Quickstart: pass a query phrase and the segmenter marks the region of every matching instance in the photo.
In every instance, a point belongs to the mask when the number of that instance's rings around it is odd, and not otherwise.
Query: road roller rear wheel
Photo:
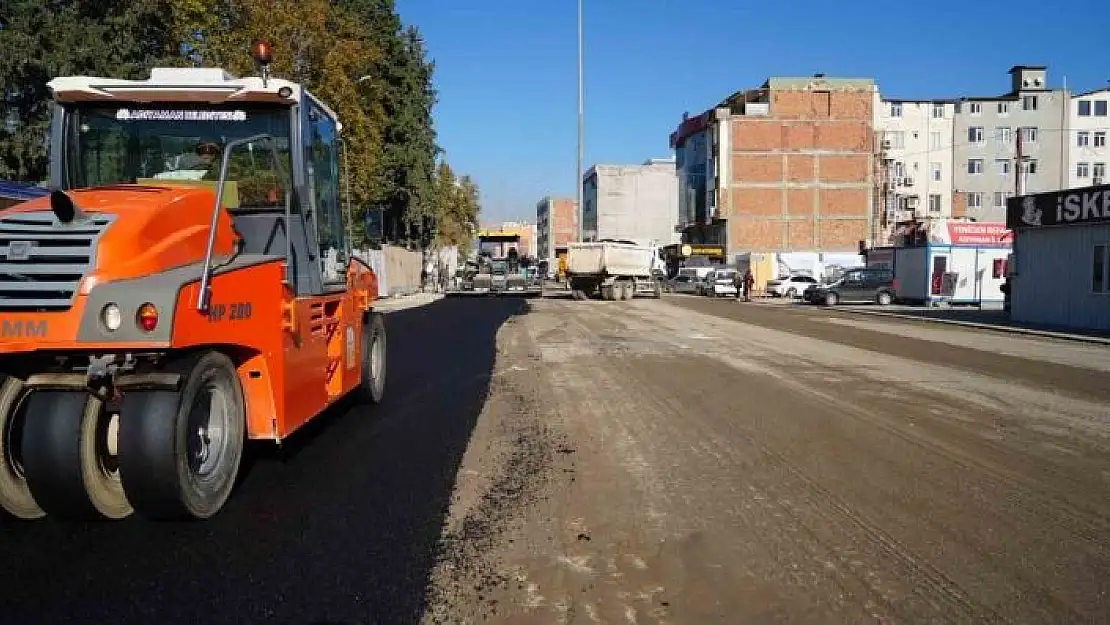
[[[118,520],[129,516],[133,511],[121,485],[117,449],[118,416],[109,412],[101,400],[81,390],[35,390],[28,394],[22,440],[23,463],[30,492],[46,513],[66,518]]]
[[[0,387],[0,507],[13,517],[23,520],[34,520],[44,517],[46,513],[35,501],[26,482],[22,454],[22,435],[28,394],[22,382],[16,378],[6,377]]]
[[[121,411],[120,432],[120,453],[122,482],[128,497],[140,514],[151,519],[209,518],[219,512],[229,497],[239,470],[246,434],[244,396],[235,366],[228,357],[218,352],[207,352],[190,367],[180,391],[132,391],[124,395]]]

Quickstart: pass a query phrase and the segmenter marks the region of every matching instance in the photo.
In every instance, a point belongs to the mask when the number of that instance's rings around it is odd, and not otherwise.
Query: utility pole
[[[584,237],[584,214],[582,180],[584,133],[584,90],[583,67],[583,0],[577,0],[577,16],[578,76],[577,159],[576,182],[576,206],[578,226],[578,240],[582,241]]]

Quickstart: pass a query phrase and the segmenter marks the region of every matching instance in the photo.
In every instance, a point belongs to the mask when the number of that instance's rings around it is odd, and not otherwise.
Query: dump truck
[[[641,295],[659,298],[662,294],[663,258],[660,247],[652,244],[645,245],[629,240],[605,239],[595,242],[575,242],[568,244],[567,265],[567,277],[573,297],[580,300],[599,296],[605,300],[625,300]]]
[[[262,41],[252,49],[262,75],[240,78],[214,68],[154,68],[146,81],[68,75],[48,82],[54,101],[50,138],[50,194],[0,211],[0,374],[0,508],[16,518],[122,519],[135,513],[153,519],[207,519],[218,513],[231,495],[247,441],[281,442],[344,397],[375,405],[384,399],[387,334],[383,316],[373,308],[378,293],[376,273],[351,253],[340,195],[341,124],[331,108],[299,84],[269,76],[269,45]]]

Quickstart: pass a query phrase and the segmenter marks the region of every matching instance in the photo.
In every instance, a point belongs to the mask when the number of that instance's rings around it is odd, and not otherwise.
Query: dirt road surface
[[[1110,425],[1110,351],[1102,347],[863,317],[833,311],[668,295],[664,300],[613,301],[450,299],[389,313],[390,351],[386,402],[372,410],[338,406],[279,453],[254,447],[241,484],[223,513],[206,523],[0,523],[0,623],[522,624],[1071,623],[1110,621]]]
[[[603,302],[544,299],[500,329],[492,391],[463,459],[446,528],[445,550],[435,571],[426,623],[1056,623],[1105,622],[1110,614],[1110,555],[1108,415],[1110,352],[1103,347],[887,321],[826,311],[677,296],[658,301]]]

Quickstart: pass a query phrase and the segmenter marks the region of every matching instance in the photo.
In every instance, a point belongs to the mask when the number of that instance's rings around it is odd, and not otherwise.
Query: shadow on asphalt
[[[179,623],[396,624],[417,622],[425,607],[425,593],[461,459],[488,392],[495,359],[495,333],[508,318],[527,312],[527,302],[513,298],[443,299],[427,306],[388,313],[386,320],[389,340],[387,398],[374,408],[339,407],[324,414],[318,423],[289,440],[285,451],[253,453],[248,472],[224,510],[216,518],[201,523],[153,523],[135,518],[116,523],[72,524],[50,520],[0,523],[0,587],[4,588],[0,623]]]

